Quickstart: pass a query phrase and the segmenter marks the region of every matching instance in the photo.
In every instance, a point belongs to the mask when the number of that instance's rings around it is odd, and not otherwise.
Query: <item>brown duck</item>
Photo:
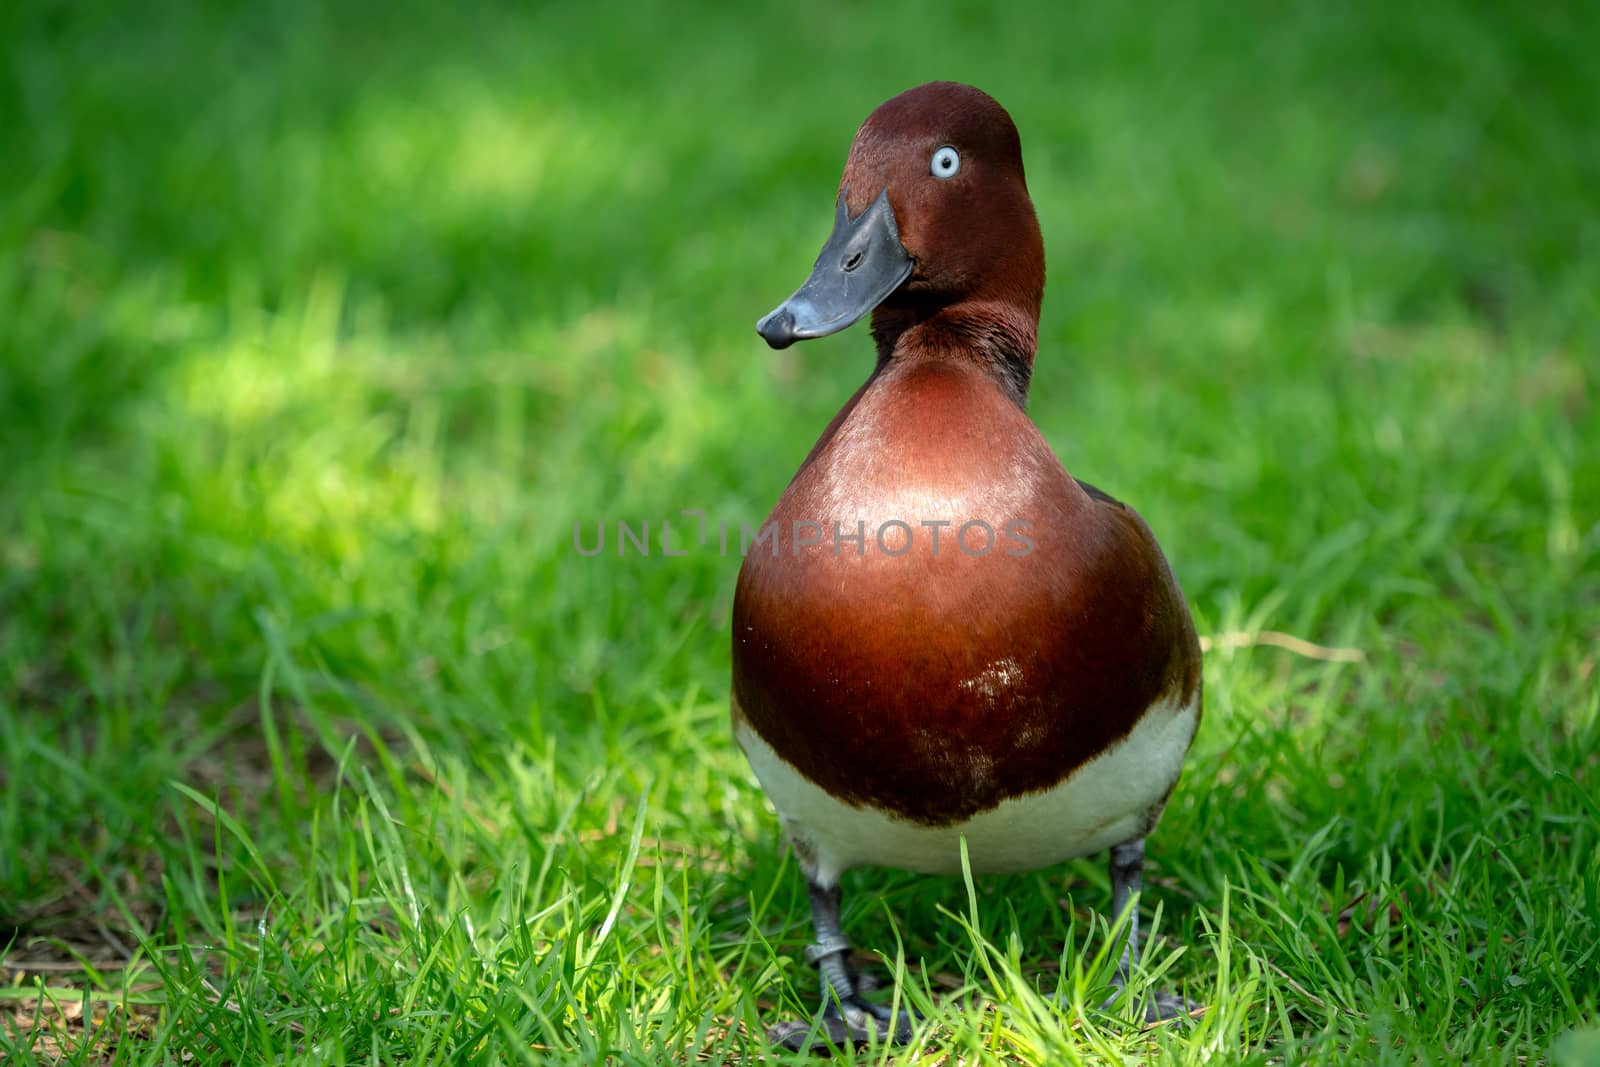
[[[911,1021],[861,997],[840,924],[840,874],[861,864],[946,874],[960,871],[963,837],[975,872],[1026,870],[1110,849],[1114,913],[1121,915],[1140,885],[1144,847],[1178,778],[1201,714],[1200,650],[1185,600],[1151,532],[1134,510],[1068,474],[1025,411],[1044,282],[1043,242],[1025,182],[1019,135],[1006,110],[977,88],[933,82],[898,95],[873,111],[854,138],[838,190],[835,227],[804,286],[757,325],[774,349],[842,330],[869,312],[878,358],[871,376],[827,426],[745,556],[732,612],[732,718],[736,737],[779,814],[808,884],[817,936],[807,955],[822,973],[823,1010],[814,1022],[774,1026],[772,1039],[790,1047],[909,1036]],[[1144,1006],[1151,1019],[1184,1011],[1186,1001],[1161,993]],[[1136,913],[1117,975],[1120,988],[1138,951]]]

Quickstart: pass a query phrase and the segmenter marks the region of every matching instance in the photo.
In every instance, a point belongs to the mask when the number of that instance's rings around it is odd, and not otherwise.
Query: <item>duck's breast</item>
[[[759,742],[751,761],[763,749],[832,799],[927,827],[956,827],[1012,798],[1045,793],[1131,732],[1145,711],[1166,698],[1182,706],[1193,688],[1178,657],[1188,619],[1153,540],[1132,511],[1091,500],[1065,472],[1027,416],[981,376],[957,369],[931,368],[890,380],[875,378],[819,443],[768,519],[773,540],[751,546],[741,573],[733,612],[734,694],[740,728]]]

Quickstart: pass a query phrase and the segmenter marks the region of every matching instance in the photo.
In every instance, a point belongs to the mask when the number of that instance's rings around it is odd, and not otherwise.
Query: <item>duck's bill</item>
[[[826,336],[843,330],[868,314],[908,280],[915,263],[900,241],[894,213],[885,188],[859,217],[849,219],[843,192],[839,197],[834,228],[805,283],[786,301],[758,322],[757,331],[773,349],[783,349],[797,341]]]

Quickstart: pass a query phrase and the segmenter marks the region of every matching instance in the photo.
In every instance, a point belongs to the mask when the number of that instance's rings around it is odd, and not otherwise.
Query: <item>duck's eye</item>
[[[946,145],[939,148],[932,154],[930,165],[930,172],[935,177],[948,180],[957,174],[961,165],[961,160],[957,151],[952,146]]]

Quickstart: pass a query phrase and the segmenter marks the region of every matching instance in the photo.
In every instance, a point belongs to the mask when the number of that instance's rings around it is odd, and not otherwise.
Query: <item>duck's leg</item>
[[[1109,866],[1112,887],[1112,914],[1114,919],[1128,912],[1127,935],[1114,980],[1115,991],[1103,1007],[1110,1007],[1121,996],[1131,977],[1132,965],[1139,956],[1139,916],[1133,899],[1141,889],[1145,847],[1143,837],[1111,848]],[[1157,1022],[1188,1015],[1197,1007],[1178,994],[1162,991],[1151,991],[1148,1002],[1144,1006],[1145,1022]]]
[[[806,959],[819,969],[823,1006],[816,1021],[791,1021],[776,1024],[768,1030],[769,1041],[793,1050],[818,1049],[850,1043],[863,1044],[876,1039],[901,1043],[910,1039],[914,1017],[904,1009],[896,1016],[889,1008],[868,1002],[861,994],[859,979],[849,961],[852,947],[843,934],[840,924],[840,886],[823,886],[808,873],[807,882],[817,942],[807,947]]]

